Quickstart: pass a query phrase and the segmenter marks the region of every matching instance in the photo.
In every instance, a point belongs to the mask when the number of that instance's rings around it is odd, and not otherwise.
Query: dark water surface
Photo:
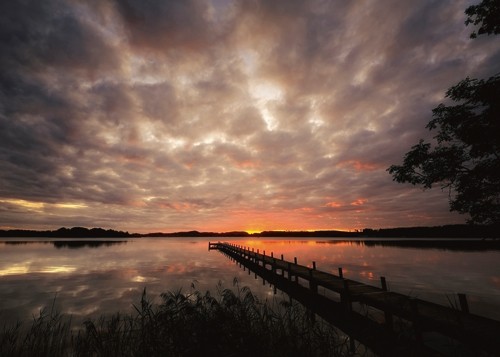
[[[0,238],[0,321],[7,323],[18,321],[28,321],[44,307],[54,306],[58,311],[72,315],[74,320],[116,312],[133,312],[132,304],[138,304],[144,287],[151,298],[159,302],[159,294],[168,290],[190,292],[193,285],[200,291],[211,290],[215,295],[217,283],[221,281],[224,287],[232,288],[235,277],[241,286],[249,286],[260,299],[274,299],[273,289],[243,270],[217,251],[208,251],[208,242],[219,240],[206,238],[177,238],[97,239],[40,239]],[[437,240],[417,241],[404,240],[348,241],[337,239],[320,239],[228,238],[225,240],[256,249],[292,260],[297,257],[299,264],[312,266],[314,260],[318,269],[334,273],[342,266],[345,277],[378,286],[380,276],[385,276],[390,290],[433,301],[448,306],[458,292],[467,294],[470,312],[500,320],[500,248],[498,243],[485,244],[478,241],[459,241],[452,244]]]

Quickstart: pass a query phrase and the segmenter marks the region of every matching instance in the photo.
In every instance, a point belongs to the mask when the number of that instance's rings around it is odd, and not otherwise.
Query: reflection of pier
[[[317,270],[314,261],[312,268],[297,264],[297,258],[292,262],[262,252],[228,243],[209,243],[209,250],[218,250],[242,265],[262,278],[304,305],[311,311],[342,330],[350,337],[352,345],[355,339],[379,355],[435,355],[438,351],[445,354],[466,354],[482,350],[496,355],[500,349],[500,322],[475,315],[469,313],[465,295],[459,295],[461,310],[447,307],[393,292],[387,291],[385,278],[381,278],[382,289],[344,278],[340,267],[339,274],[335,275]],[[373,309],[371,317],[359,311],[353,303]]]

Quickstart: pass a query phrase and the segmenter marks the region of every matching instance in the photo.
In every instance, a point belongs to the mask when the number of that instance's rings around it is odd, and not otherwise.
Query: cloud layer
[[[0,181],[0,228],[50,228],[79,225],[138,231],[308,229],[343,229],[457,223],[465,218],[448,212],[447,193],[436,189],[426,191],[393,182],[385,168],[401,161],[405,152],[422,137],[433,136],[424,127],[447,88],[466,76],[486,77],[499,71],[500,47],[495,38],[468,39],[472,29],[464,27],[466,1],[422,1],[410,4],[397,1],[372,2],[191,0],[187,1],[153,1],[121,0],[84,3],[72,0],[2,2],[0,6]]]

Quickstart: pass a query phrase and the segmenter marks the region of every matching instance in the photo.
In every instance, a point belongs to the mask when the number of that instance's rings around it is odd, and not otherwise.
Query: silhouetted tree
[[[416,185],[421,185],[426,189],[435,184],[440,184],[442,188],[450,188],[450,210],[470,214],[470,223],[498,224],[500,220],[500,73],[486,80],[466,78],[446,91],[446,97],[451,99],[456,105],[441,104],[433,110],[433,118],[427,125],[428,130],[438,130],[435,146],[422,140],[406,154],[402,165],[393,165],[387,169],[395,181],[402,183],[406,182]],[[499,17],[495,17],[498,12],[500,1],[484,0],[481,4],[467,8],[466,12],[468,16],[476,15],[476,20],[467,19],[466,23],[482,24],[477,34],[490,33],[499,33]]]
[[[480,4],[470,6],[464,11],[468,16],[465,22],[466,25],[472,24],[480,26],[477,32],[473,31],[470,37],[475,39],[478,35],[487,34],[500,34],[500,0],[483,0]]]

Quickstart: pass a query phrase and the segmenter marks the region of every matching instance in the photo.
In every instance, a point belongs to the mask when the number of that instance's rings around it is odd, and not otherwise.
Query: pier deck
[[[209,250],[217,250],[254,272],[268,282],[303,304],[314,313],[341,329],[354,340],[359,341],[380,355],[452,355],[459,350],[466,355],[478,351],[495,356],[500,355],[500,322],[469,313],[465,297],[460,295],[461,310],[440,305],[387,290],[385,278],[381,278],[381,288],[344,278],[341,267],[338,275],[317,270],[314,261],[312,268],[289,261],[270,255],[244,247],[228,243],[217,243],[209,242]],[[355,301],[380,311],[384,321],[376,321],[352,309]],[[425,337],[430,333],[444,337],[456,349],[454,353],[448,346],[443,350],[429,345]],[[337,300],[320,293],[318,286],[328,290],[339,296]],[[401,323],[409,328],[405,331],[401,331]],[[398,327],[395,326],[395,320],[399,322]]]

